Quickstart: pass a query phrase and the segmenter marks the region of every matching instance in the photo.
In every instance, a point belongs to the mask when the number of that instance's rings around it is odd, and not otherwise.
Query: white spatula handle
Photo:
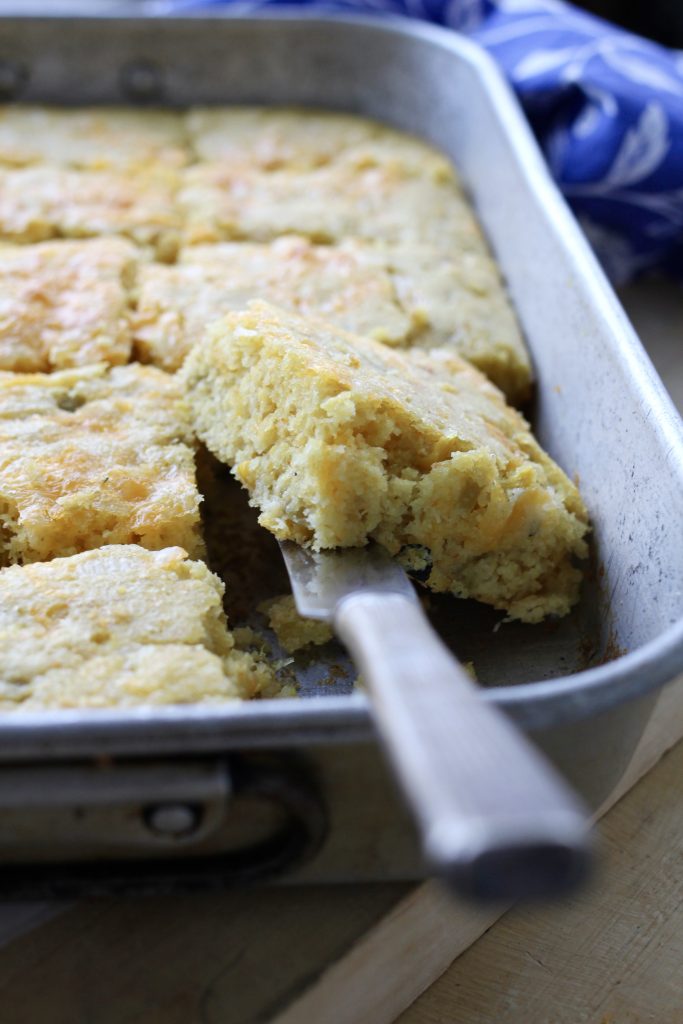
[[[349,649],[370,691],[378,731],[421,828],[425,855],[431,866],[469,896],[509,899],[563,892],[583,876],[589,857],[588,814],[553,767],[512,724],[504,714],[483,700],[469,677],[434,632],[417,602],[399,594],[364,593],[351,594],[338,605],[334,622],[337,633]]]

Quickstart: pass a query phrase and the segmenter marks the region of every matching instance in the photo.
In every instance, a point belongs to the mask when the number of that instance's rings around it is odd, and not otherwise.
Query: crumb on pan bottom
[[[270,627],[274,632],[281,647],[290,654],[311,645],[322,645],[333,639],[333,632],[327,623],[302,617],[297,610],[294,598],[290,595],[283,595],[263,602],[257,609],[267,617]]]

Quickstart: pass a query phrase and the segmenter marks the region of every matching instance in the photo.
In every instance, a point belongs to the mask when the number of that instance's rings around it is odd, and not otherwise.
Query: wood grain
[[[680,1024],[683,1017],[683,754],[683,742],[605,818],[600,830],[602,867],[591,888],[557,906],[512,911],[457,960],[439,981],[399,1018],[400,1024],[569,1024]]]

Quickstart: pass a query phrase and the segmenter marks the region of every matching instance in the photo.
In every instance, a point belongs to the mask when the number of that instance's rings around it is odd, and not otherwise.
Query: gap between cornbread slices
[[[372,537],[394,554],[411,545],[429,548],[432,566],[425,583],[433,589],[484,601],[522,621],[535,622],[550,614],[565,615],[578,597],[581,574],[573,561],[586,555],[587,514],[576,488],[537,443],[522,416],[506,405],[501,393],[470,365],[444,350],[401,353],[313,318],[305,319],[256,301],[243,313],[230,314],[210,327],[205,338],[193,348],[182,370],[197,434],[219,459],[229,464],[261,512],[260,522],[280,539],[289,539],[315,549],[363,545]]]

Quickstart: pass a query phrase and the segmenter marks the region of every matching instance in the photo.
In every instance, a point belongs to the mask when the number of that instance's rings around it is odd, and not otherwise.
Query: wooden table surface
[[[444,975],[398,1019],[398,1024],[680,1024],[683,1020],[683,741],[606,816],[600,827],[601,870],[592,887],[557,906],[510,911],[451,965]]]

